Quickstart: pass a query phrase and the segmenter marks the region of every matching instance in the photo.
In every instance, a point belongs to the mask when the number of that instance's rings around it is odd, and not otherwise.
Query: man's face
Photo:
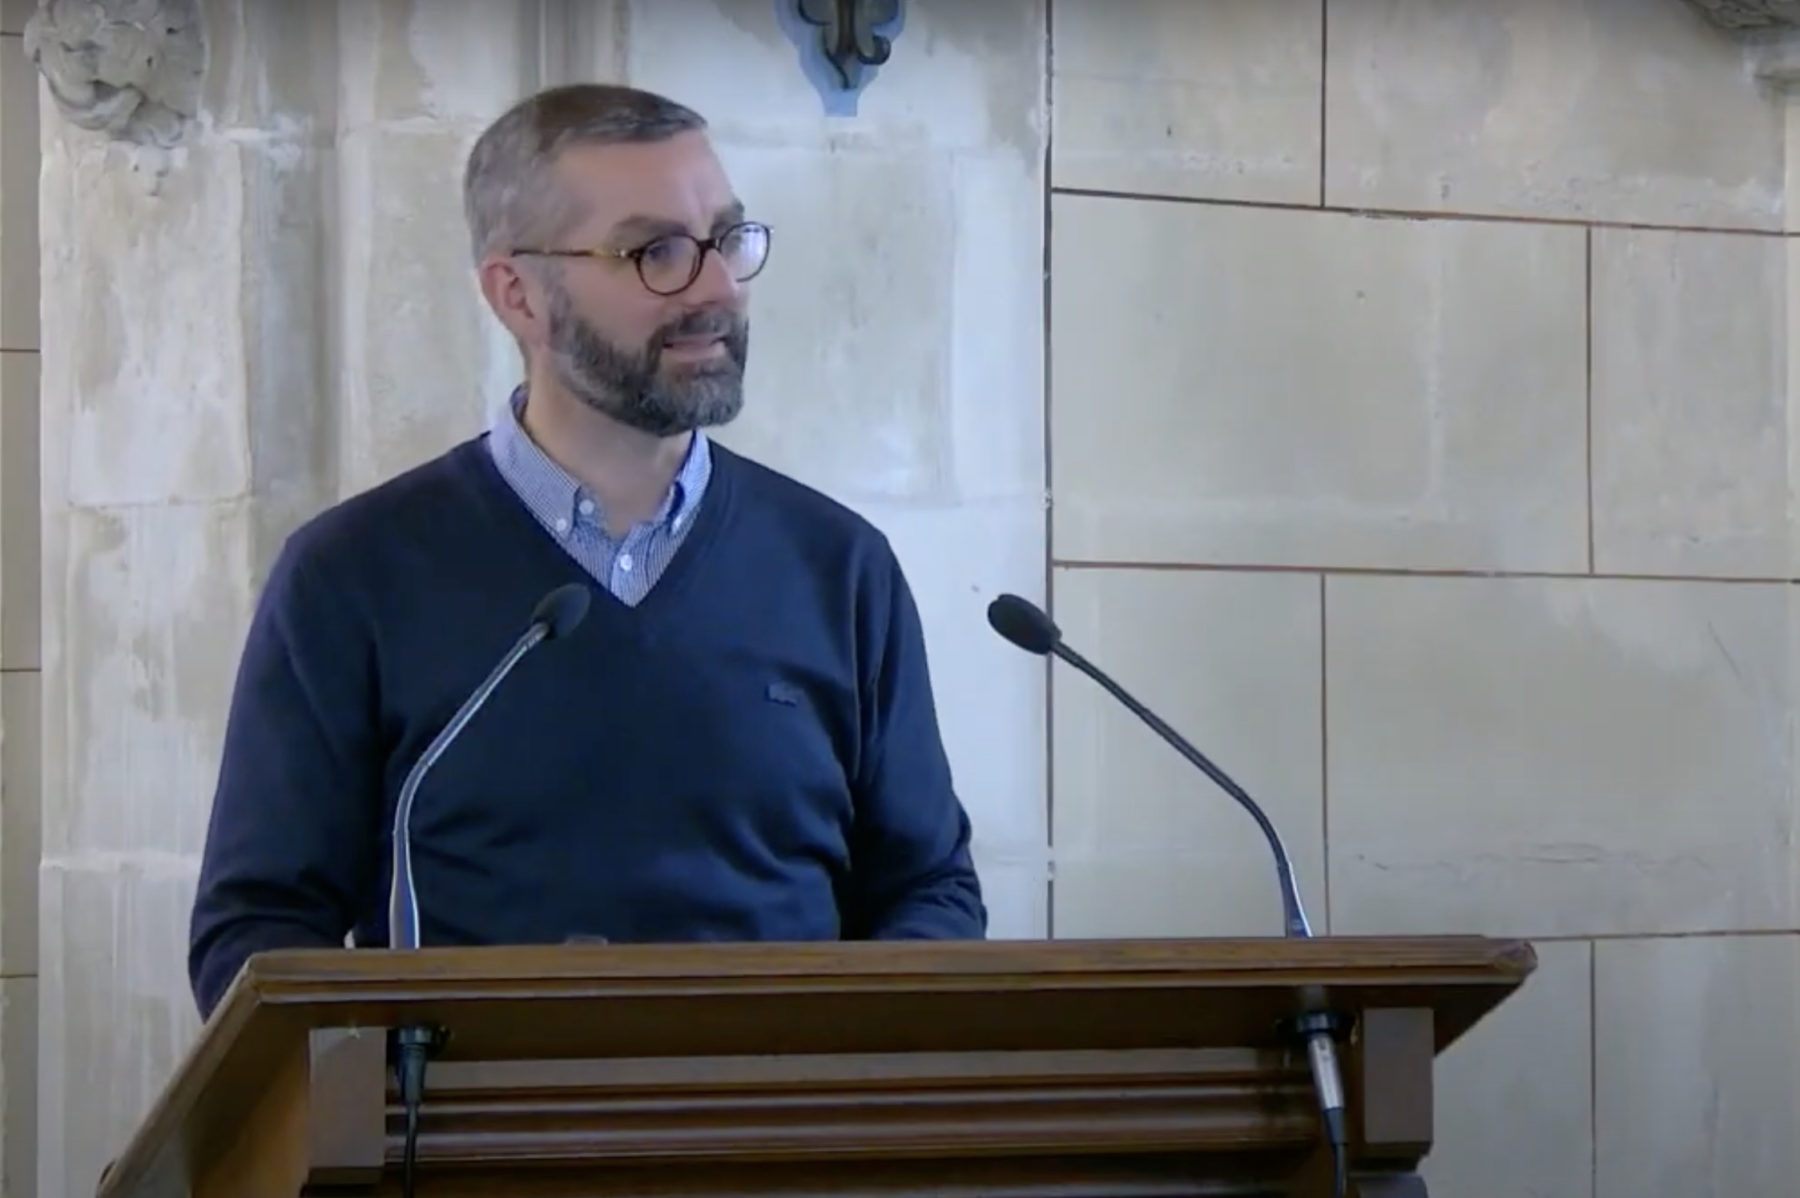
[[[748,338],[746,290],[733,277],[741,264],[707,251],[691,284],[681,288],[697,251],[684,234],[703,241],[741,222],[742,209],[704,135],[694,131],[657,143],[575,148],[556,164],[559,181],[575,204],[576,221],[551,248],[636,252],[642,263],[612,256],[557,259],[543,276],[548,294],[542,349],[559,380],[581,402],[622,423],[659,437],[729,423],[741,411]],[[745,250],[741,235],[728,245]]]

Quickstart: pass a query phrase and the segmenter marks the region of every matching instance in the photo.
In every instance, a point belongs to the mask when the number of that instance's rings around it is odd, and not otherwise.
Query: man
[[[917,610],[885,537],[846,508],[709,440],[703,431],[739,414],[747,347],[746,286],[765,264],[771,233],[745,216],[697,114],[663,97],[620,87],[578,85],[537,94],[502,116],[473,148],[464,198],[484,297],[524,352],[527,380],[488,432],[311,520],[285,543],[257,608],[236,682],[191,928],[190,974],[200,1012],[207,1017],[251,953],[283,947],[386,944],[391,822],[398,789],[421,752],[516,640],[541,597],[572,580],[592,587],[590,611],[574,631],[527,654],[429,773],[413,806],[411,849],[423,944],[983,937],[987,920],[938,726]]]

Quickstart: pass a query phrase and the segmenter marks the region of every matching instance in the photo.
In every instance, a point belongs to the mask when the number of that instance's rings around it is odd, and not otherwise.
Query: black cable
[[[402,1164],[402,1198],[414,1198],[416,1182],[417,1142],[427,1066],[430,1057],[442,1041],[438,1030],[425,1026],[413,1025],[399,1029],[396,1035],[398,1058],[396,1069],[399,1092],[404,1114],[404,1134]]]
[[[1347,1198],[1348,1188],[1348,1154],[1344,1115],[1341,1108],[1326,1111],[1324,1117],[1326,1134],[1331,1147],[1334,1175],[1333,1192],[1335,1198]]]

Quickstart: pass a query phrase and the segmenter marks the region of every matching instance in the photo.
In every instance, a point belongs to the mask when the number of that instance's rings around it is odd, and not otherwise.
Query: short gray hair
[[[571,146],[655,142],[707,126],[700,114],[662,95],[621,85],[577,84],[544,90],[517,103],[485,130],[473,147],[464,175],[464,205],[475,261],[555,236],[574,216],[568,199],[549,174],[559,156]]]

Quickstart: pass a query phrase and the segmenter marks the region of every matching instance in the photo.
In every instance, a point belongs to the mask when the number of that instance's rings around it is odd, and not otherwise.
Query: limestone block
[[[1433,0],[1360,0],[1330,5],[1327,29],[1326,196],[1331,205],[1508,214],[1717,227],[1780,229],[1783,216],[1783,122],[1779,103],[1746,70],[1745,49],[1683,5],[1666,0],[1510,0],[1503,4],[1455,4]]]
[[[1592,944],[1582,941],[1551,941],[1535,944],[1539,967],[1514,996],[1437,1059],[1434,1146],[1422,1170],[1430,1191],[1465,1198],[1511,1198],[1550,1194],[1562,1198],[1593,1198],[1592,1031]]]
[[[1016,857],[978,846],[973,855],[989,917],[988,940],[1043,940],[1049,933],[1049,869],[1047,851],[1041,847]]]
[[[1795,1037],[1796,1011],[1800,1009],[1800,934],[1600,942],[1596,947],[1595,1043],[1597,1166],[1596,1198],[1730,1198],[1791,1193],[1800,1162],[1800,1040]]]
[[[1794,805],[1787,732],[1793,694],[1789,660],[1791,600],[1784,585],[1605,580],[1601,579],[1330,578],[1326,589],[1329,863],[1335,932],[1355,934],[1476,933],[1523,936],[1694,932],[1789,927],[1795,919]]]
[[[38,0],[0,0],[0,35],[21,35],[24,31],[27,22],[38,7]]]
[[[7,1198],[24,1198],[46,1192],[37,1188],[36,1166],[38,1041],[39,982],[36,977],[6,977],[0,980],[0,1130],[0,1194]]]
[[[1129,0],[1125,3],[1065,3],[1053,7],[1053,182],[1060,187],[1189,196],[1231,200],[1313,203],[1320,197],[1323,6],[1316,0],[1219,0],[1198,4],[1175,0]]]
[[[40,565],[41,559],[39,433],[39,360],[36,352],[0,353],[0,667],[9,670],[36,669],[40,663],[41,621]]]
[[[161,1091],[200,1028],[185,976],[187,918],[193,895],[196,863],[191,859],[151,853],[99,854],[47,859],[40,878],[44,928],[56,931],[44,941],[40,1035],[43,1057],[39,1083],[39,1195],[93,1195],[101,1168],[117,1155]]]
[[[1601,229],[1594,231],[1593,493],[1596,570],[1607,573],[1784,577],[1790,573],[1789,443],[1786,347],[1787,246],[1780,239],[1721,234]]]
[[[612,0],[500,0],[341,0],[336,9],[339,96],[346,131],[372,125],[386,130],[457,131],[472,135],[539,84],[539,62],[547,41],[565,41],[577,7],[596,15],[613,7]],[[425,196],[431,183],[411,184],[413,199]],[[453,264],[455,252],[448,247],[433,258]]]
[[[40,147],[39,75],[34,64],[26,57],[20,39],[0,39],[0,350],[38,349],[39,342],[39,263],[38,182]]]
[[[39,957],[39,912],[37,878],[41,847],[41,684],[38,672],[12,671],[0,673],[0,976],[11,977],[37,974]]]
[[[1055,617],[1069,643],[1182,733],[1257,800],[1283,836],[1315,931],[1326,931],[1322,826],[1320,583],[1316,577],[1294,574],[1078,569],[1055,572]],[[1055,930],[1058,937],[1279,935],[1283,929],[1280,896],[1265,840],[1247,812],[1089,679],[1059,663],[1052,674],[1053,817]]]
[[[1536,224],[1374,220],[1351,215],[1059,196],[1053,214],[1052,428],[1055,554],[1065,559],[1541,571],[1582,569],[1586,561],[1584,246],[1581,230]]]
[[[42,829],[46,856],[108,852],[130,859],[141,854],[197,855],[203,843],[235,667],[256,594],[251,579],[252,516],[245,503],[72,510],[60,523],[59,536],[66,548],[62,574],[47,581],[62,602],[61,667],[45,673],[46,755],[64,754]],[[181,968],[179,955],[164,964],[173,973]]]
[[[264,246],[252,232],[268,207],[292,196],[290,146],[223,140],[188,148],[185,168],[170,175],[156,200],[142,195],[120,150],[98,141],[60,142],[48,149],[46,194],[61,212],[46,233],[54,236],[81,219],[79,242],[51,241],[60,278],[44,297],[48,331],[79,331],[80,353],[53,356],[44,386],[69,457],[46,464],[66,488],[66,502],[79,506],[229,501],[248,495],[254,486],[251,444],[256,405],[244,393],[248,375],[295,369],[278,351],[291,347],[306,361],[311,334],[294,328],[310,302],[295,277],[264,272],[282,263],[281,244]],[[281,447],[289,455],[316,453],[304,431],[314,416],[318,393],[296,387],[272,413],[292,433]],[[120,281],[136,277],[158,281],[155,305],[136,304]],[[145,235],[146,218],[160,226],[156,235]]]

